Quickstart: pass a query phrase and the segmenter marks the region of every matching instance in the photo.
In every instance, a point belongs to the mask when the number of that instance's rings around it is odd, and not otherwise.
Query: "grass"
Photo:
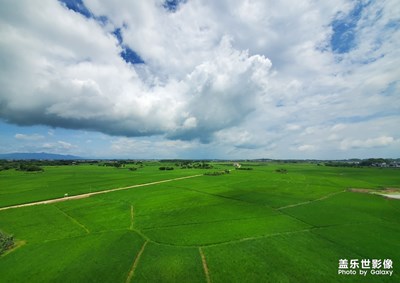
[[[216,246],[204,249],[210,268],[210,276],[213,282],[319,282],[323,281],[328,282],[337,282],[342,280],[337,274],[337,259],[342,258],[344,254],[350,258],[357,258],[356,253],[348,253],[346,249],[331,243],[307,231],[299,233],[269,237],[236,243]]]
[[[284,232],[302,230],[308,228],[309,226],[290,217],[283,215],[277,215],[268,217],[244,219],[227,220],[215,222],[208,222],[160,228],[147,229],[142,231],[150,238],[156,242],[173,245],[196,246],[202,246],[233,241],[237,241],[244,238],[249,238]]]
[[[137,254],[143,241],[141,237],[132,232],[126,231],[100,233],[77,237],[70,238],[27,245],[6,256],[1,258],[0,269],[0,274],[2,274],[1,282],[116,282],[123,282],[127,276],[131,263],[132,258]]]
[[[72,202],[65,202],[56,204],[55,206],[64,213],[68,215],[73,219],[77,219],[81,225],[91,232],[97,232],[122,229],[127,229],[130,225],[131,220],[130,211],[130,207],[126,202],[107,201],[97,198],[84,199]]]
[[[144,251],[131,282],[193,282],[193,283],[197,282],[201,283],[205,282],[205,277],[198,249],[194,248],[187,248],[167,246],[150,243]]]
[[[55,206],[43,205],[45,206],[40,206],[24,208],[2,211],[0,214],[0,222],[2,227],[1,229],[7,233],[14,235],[16,239],[25,240],[29,243],[33,243],[60,239],[85,235],[86,231],[67,216],[62,213]]]
[[[70,196],[79,194],[116,188],[162,180],[197,174],[202,170],[182,170],[162,171],[158,170],[158,165],[151,164],[135,171],[131,171],[126,168],[119,169],[112,167],[108,167],[93,165],[61,166],[50,166],[44,167],[46,172],[40,173],[24,172],[12,170],[6,171],[0,171],[0,207],[62,197],[66,194]]]
[[[229,174],[211,177],[205,176],[104,194],[78,200],[0,211],[0,230],[14,235],[17,241],[24,244],[0,257],[1,282],[130,282],[207,282],[204,265],[208,267],[208,277],[213,282],[399,282],[400,201],[386,199],[377,195],[349,192],[346,188],[369,188],[400,187],[400,173],[395,169],[326,167],[307,164],[274,164],[250,163],[242,165],[254,170],[234,170]],[[0,187],[0,205],[4,206],[57,196],[67,190],[75,194],[87,192],[88,188],[99,190],[197,174],[206,171],[181,169],[158,171],[160,164],[154,163],[132,172],[128,170],[86,165],[52,168],[46,168],[44,173],[32,174],[11,171],[1,172]],[[343,258],[352,259],[392,259],[394,268],[393,276],[338,276],[338,261]],[[219,171],[229,168],[226,163],[214,165]],[[286,168],[287,174],[276,173],[278,168]]]

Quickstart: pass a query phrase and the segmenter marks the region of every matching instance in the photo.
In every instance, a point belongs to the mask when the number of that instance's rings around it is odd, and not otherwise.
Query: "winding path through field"
[[[203,176],[203,174],[196,174],[198,175],[194,175],[164,180],[147,183],[134,185],[125,187],[117,188],[106,190],[88,193],[71,196],[64,197],[47,200],[28,203],[22,204],[3,207],[0,208],[0,211],[9,209],[25,207],[32,206],[36,205],[49,204],[60,202],[85,198],[95,195],[104,194],[117,191],[125,190],[133,188],[148,186],[149,186],[162,183],[170,182],[179,180],[192,178],[196,177]]]

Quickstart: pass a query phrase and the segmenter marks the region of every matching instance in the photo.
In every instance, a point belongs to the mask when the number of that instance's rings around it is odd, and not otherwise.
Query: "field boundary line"
[[[73,222],[85,230],[88,235],[90,232],[90,230],[76,219],[61,209],[55,205],[53,206],[64,215],[67,217]]]
[[[133,205],[131,205],[130,212],[131,219],[130,228],[128,229],[133,230],[134,222],[134,210]]]
[[[336,195],[346,192],[346,190],[342,190],[344,191],[335,192],[324,196],[314,200],[307,201],[289,205],[277,208],[276,209],[276,210],[280,210],[293,207],[309,204],[314,202],[324,200]]]
[[[175,224],[160,226],[150,227],[146,228],[142,228],[143,231],[154,230],[159,230],[177,227],[179,227],[199,225],[214,223],[224,222],[233,221],[241,221],[257,219],[261,219],[269,217],[282,216],[282,213],[275,213],[277,214],[266,215],[268,216],[252,217],[242,218],[222,219],[212,221],[198,222]]]
[[[336,246],[338,246],[357,255],[360,258],[368,258],[368,256],[359,253],[359,252],[348,246],[346,246],[340,243],[326,237],[321,234],[317,234],[312,231],[311,232],[312,234],[327,242],[328,242]],[[315,228],[314,230],[316,230]]]
[[[146,246],[149,241],[145,241],[145,242],[142,247],[138,254],[136,256],[132,266],[128,274],[128,276],[126,280],[126,283],[129,283],[132,279],[134,275],[134,273],[139,261],[142,254],[143,253]]]
[[[203,176],[203,174],[196,174],[198,175],[194,175],[169,179],[147,183],[133,185],[131,186],[117,188],[100,191],[88,193],[81,194],[77,195],[58,198],[47,200],[21,204],[3,207],[0,208],[0,211],[9,209],[26,207],[30,206],[46,204],[50,204],[60,202],[85,198],[95,195],[104,194],[123,190],[127,190],[133,188],[149,186],[164,183],[180,180]]]
[[[283,232],[279,232],[263,235],[258,236],[248,237],[221,242],[208,244],[203,245],[203,247],[210,247],[222,245],[226,245],[248,241],[262,239],[271,237],[275,237],[284,235],[288,235],[302,233],[310,232],[314,229],[316,229],[313,227],[311,228],[306,229],[291,231]]]
[[[207,262],[205,256],[201,247],[199,247],[199,251],[201,258],[204,271],[206,279],[206,281],[207,283],[211,283],[211,281],[209,271],[207,264]]]
[[[267,234],[250,237],[248,237],[219,242],[211,243],[205,243],[197,245],[186,245],[167,243],[158,241],[153,239],[149,239],[146,235],[137,230],[132,230],[137,233],[145,239],[153,244],[157,245],[173,247],[197,248],[203,247],[211,247],[223,245],[227,245],[237,243],[248,241],[261,239],[280,236],[295,234],[310,232],[314,230],[319,228],[314,227],[310,227],[310,228],[299,230],[282,232],[278,232]]]

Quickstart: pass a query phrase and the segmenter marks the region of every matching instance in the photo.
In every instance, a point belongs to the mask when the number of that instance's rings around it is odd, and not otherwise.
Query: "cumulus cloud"
[[[187,103],[184,108],[187,112],[183,127],[179,127],[174,131],[170,133],[170,138],[191,139],[198,137],[203,141],[207,141],[211,134],[219,130],[231,127],[238,124],[246,118],[248,114],[256,109],[259,97],[263,90],[263,85],[268,77],[268,72],[271,66],[270,61],[263,56],[255,55],[249,56],[248,52],[241,52],[232,48],[229,38],[224,37],[216,51],[216,58],[212,61],[206,61],[196,67],[194,71],[189,74],[185,82],[187,86]],[[188,124],[193,126],[195,122],[195,127],[187,127]]]
[[[121,48],[118,44],[116,38],[102,28],[95,20],[86,18],[53,1],[47,1],[45,9],[35,9],[35,5],[28,2],[16,4],[16,10],[3,23],[2,35],[3,57],[7,63],[2,69],[2,82],[5,87],[1,93],[0,115],[8,121],[22,125],[43,124],[76,129],[80,128],[99,131],[113,135],[138,136],[160,134],[167,134],[172,138],[192,139],[197,138],[206,141],[214,131],[236,124],[251,111],[255,108],[255,98],[261,88],[271,64],[269,60],[262,55],[250,55],[245,51],[236,50],[231,44],[231,39],[226,36],[220,36],[203,58],[198,57],[186,70],[182,65],[178,68],[186,72],[182,75],[173,69],[171,64],[159,65],[173,56],[174,50],[165,50],[171,53],[168,57],[163,53],[154,55],[153,59],[141,52],[142,57],[149,62],[147,68],[154,80],[162,80],[160,84],[147,84],[148,78],[139,77],[136,67],[124,62],[119,55]],[[151,13],[163,16],[167,21],[167,16],[160,6],[150,1],[143,5],[149,8]],[[22,25],[17,12],[29,16],[25,20],[33,25]],[[177,68],[186,58],[175,58]],[[143,38],[148,47],[162,45],[150,42]],[[171,25],[182,25],[181,21],[177,23],[170,19]],[[163,71],[167,71],[169,78],[163,79]],[[17,77],[24,80],[23,84],[16,83]],[[138,20],[131,15],[130,19]],[[175,54],[190,54],[178,52]]]
[[[381,143],[385,146],[395,146],[396,142],[383,142],[387,136],[395,141],[400,138],[394,129],[384,131],[376,126],[386,120],[392,125],[400,122],[399,70],[398,65],[400,56],[399,7],[395,0],[365,3],[356,18],[350,18],[359,3],[342,0],[318,2],[309,0],[294,1],[236,0],[207,1],[199,0],[183,1],[173,9],[166,9],[163,0],[141,1],[118,0],[114,1],[84,0],[84,4],[92,17],[85,16],[54,0],[42,0],[40,4],[25,0],[20,1],[0,0],[0,84],[0,118],[10,123],[21,125],[40,125],[102,132],[109,135],[130,137],[159,136],[166,142],[180,142],[179,146],[207,143],[219,148],[230,147],[230,150],[256,150],[260,154],[284,154],[289,150],[300,153],[361,148]],[[352,41],[346,50],[338,48],[333,38],[343,38],[339,25],[351,20]],[[143,64],[127,63],[120,53],[128,47],[143,60]],[[123,146],[131,150],[131,143],[124,139],[113,143],[112,148],[115,152],[123,152]],[[139,148],[146,148],[146,141],[141,140]]]

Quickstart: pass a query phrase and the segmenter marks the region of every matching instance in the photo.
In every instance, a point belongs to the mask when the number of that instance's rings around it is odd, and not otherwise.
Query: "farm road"
[[[25,207],[32,206],[36,205],[49,204],[60,202],[85,198],[95,195],[103,194],[118,191],[125,190],[133,188],[148,186],[169,182],[196,177],[203,176],[203,174],[197,174],[199,175],[194,175],[164,180],[147,183],[134,185],[125,187],[117,188],[106,190],[88,193],[71,196],[47,200],[28,203],[22,204],[3,207],[0,208],[0,211],[9,209]]]

